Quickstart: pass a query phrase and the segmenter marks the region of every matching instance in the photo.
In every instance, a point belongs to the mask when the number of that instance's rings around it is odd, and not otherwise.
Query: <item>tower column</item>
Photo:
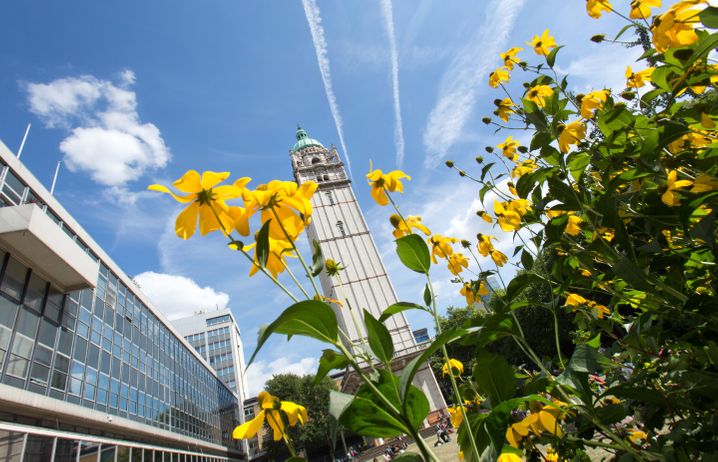
[[[341,278],[328,276],[325,272],[321,272],[320,279],[324,295],[329,298],[346,301],[359,316],[365,308],[377,319],[387,307],[397,302],[397,297],[377,248],[360,208],[335,146],[326,148],[316,140],[309,138],[305,130],[298,128],[296,136],[297,141],[290,153],[295,180],[300,184],[310,180],[316,182],[319,186],[311,201],[314,208],[307,234],[310,241],[317,240],[325,259],[333,259],[345,267],[341,274]],[[404,314],[400,313],[386,320],[385,324],[391,334],[396,354],[392,367],[400,370],[423,349],[417,345]],[[415,378],[414,385],[423,390],[427,396],[432,412],[446,407],[444,400],[432,371],[428,365]],[[348,307],[333,305],[341,328],[347,333],[351,340],[348,347],[354,349],[365,341],[363,335],[356,330]],[[342,388],[352,392],[359,384],[357,377],[348,373]]]

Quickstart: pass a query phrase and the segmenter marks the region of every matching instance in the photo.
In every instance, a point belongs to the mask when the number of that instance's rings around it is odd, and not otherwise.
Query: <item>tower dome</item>
[[[292,151],[296,152],[310,146],[317,146],[323,148],[325,147],[318,141],[309,137],[306,131],[298,125],[296,133],[296,142],[292,149]]]

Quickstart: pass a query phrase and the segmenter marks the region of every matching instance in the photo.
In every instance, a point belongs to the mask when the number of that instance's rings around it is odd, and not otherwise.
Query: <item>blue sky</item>
[[[147,293],[170,315],[191,310],[191,304],[230,305],[238,319],[248,353],[254,348],[257,327],[272,320],[288,302],[258,276],[247,279],[248,266],[226,250],[220,235],[182,242],[173,235],[173,220],[179,209],[165,196],[144,190],[152,182],[168,184],[189,169],[223,171],[254,178],[252,186],[275,178],[291,179],[289,155],[297,122],[326,145],[336,144],[351,163],[355,189],[401,299],[418,301],[423,282],[402,267],[394,257],[387,210],[372,204],[364,178],[370,161],[386,171],[400,166],[413,177],[400,201],[406,214],[422,214],[431,231],[471,238],[478,232],[495,234],[476,218],[477,188],[442,166],[446,158],[472,169],[475,155],[506,138],[480,121],[493,110],[493,100],[504,95],[487,86],[488,73],[501,64],[498,54],[512,46],[523,46],[522,59],[539,62],[525,42],[549,27],[559,44],[568,45],[559,53],[558,68],[574,76],[569,87],[578,91],[606,86],[620,89],[626,64],[639,54],[616,45],[590,43],[589,37],[600,32],[614,33],[624,24],[617,17],[588,18],[583,1],[548,0],[440,1],[317,1],[273,2],[150,2],[130,1],[115,3],[89,1],[57,2],[28,0],[3,4],[0,20],[0,98],[4,103],[0,118],[0,140],[16,151],[28,122],[33,125],[21,160],[49,187],[57,160],[64,160],[55,195],[130,276],[139,275]],[[314,368],[319,344],[294,338],[289,349],[279,337],[266,345],[249,376],[254,391],[269,374],[282,371],[309,372]],[[439,282],[442,307],[462,303],[456,286]],[[528,77],[515,70],[508,87],[516,91]],[[409,317],[414,328],[429,326],[429,319],[415,314]],[[507,249],[511,242],[504,234],[500,245]],[[628,2],[615,1],[616,6],[626,11]],[[527,141],[527,135],[512,131],[513,136]],[[448,280],[443,270],[436,278]]]

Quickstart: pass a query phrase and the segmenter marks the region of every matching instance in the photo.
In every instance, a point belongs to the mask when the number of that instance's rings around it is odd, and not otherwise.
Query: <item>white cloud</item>
[[[351,164],[349,154],[344,139],[343,126],[343,122],[333,87],[331,75],[330,64],[327,54],[327,46],[319,8],[315,0],[302,0],[306,18],[308,22],[313,43],[325,91],[330,108],[333,117],[349,175],[351,178]]]
[[[497,61],[499,52],[503,49],[508,35],[511,30],[516,16],[523,4],[524,0],[494,0],[486,7],[487,15],[484,24],[454,59],[442,78],[436,103],[429,116],[423,135],[424,144],[427,154],[424,163],[426,167],[434,167],[445,157],[448,151],[460,137],[464,126],[475,105],[477,89],[486,84],[486,77]]]
[[[29,83],[25,85],[30,110],[42,120],[46,126],[70,129],[70,133],[60,144],[60,149],[64,154],[64,163],[70,171],[86,171],[96,183],[108,186],[120,186],[138,178],[146,171],[164,167],[170,159],[170,153],[157,127],[150,123],[141,123],[137,109],[136,93],[128,88],[135,83],[135,74],[130,70],[123,70],[117,84],[88,75],[58,79],[48,83]]]
[[[591,46],[592,50],[586,52],[580,57],[571,61],[565,68],[556,68],[559,73],[569,75],[575,91],[584,92],[607,87],[617,94],[624,90],[626,81],[625,76],[626,65],[631,65],[634,70],[645,68],[646,63],[634,64],[643,51],[640,47],[627,48],[619,45],[602,44]]]
[[[262,391],[267,380],[277,374],[290,373],[298,375],[312,375],[316,373],[318,361],[315,357],[305,357],[295,361],[291,358],[281,357],[271,361],[256,361],[249,366],[246,373],[246,379],[248,386],[248,396],[255,396]]]
[[[181,276],[148,271],[135,276],[134,279],[155,306],[159,309],[171,320],[189,316],[201,309],[215,308],[224,309],[228,307],[229,301],[229,295],[223,292],[219,292],[210,287],[201,287],[191,279]]]
[[[395,122],[394,138],[396,154],[396,162],[398,168],[402,166],[405,154],[405,145],[402,120],[400,98],[398,70],[398,56],[394,25],[393,17],[392,4],[391,0],[381,0],[381,11],[389,42],[389,48],[391,64],[392,88],[392,93],[394,110]]]

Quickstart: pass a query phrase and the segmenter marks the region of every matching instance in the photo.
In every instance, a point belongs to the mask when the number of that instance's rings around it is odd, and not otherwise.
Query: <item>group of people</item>
[[[449,419],[444,417],[438,421],[435,427],[437,439],[433,446],[436,447],[451,441],[450,435],[451,427]]]

